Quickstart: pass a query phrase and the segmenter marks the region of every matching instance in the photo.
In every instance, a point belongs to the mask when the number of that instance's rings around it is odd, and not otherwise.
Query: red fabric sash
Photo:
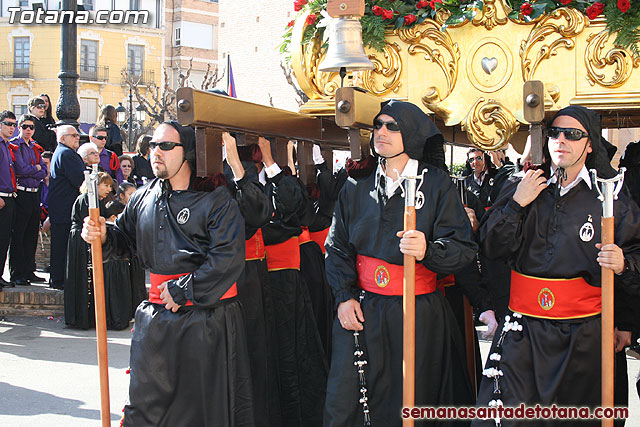
[[[357,255],[356,265],[358,276],[358,286],[367,291],[383,295],[403,295],[404,266],[400,265],[391,264],[385,261],[378,259],[361,255]],[[421,264],[416,263],[416,283],[415,285],[416,295],[427,294],[436,291],[436,273],[429,270]]]
[[[245,256],[247,261],[252,260],[265,259],[265,247],[263,239],[262,230],[258,228],[258,231],[249,239],[245,241]]]
[[[312,241],[308,227],[300,227],[302,228],[302,232],[298,237],[299,245]]]
[[[117,154],[114,152],[112,152],[110,160],[110,169],[114,171],[117,171],[120,167],[119,160]]]
[[[268,271],[274,271],[286,269],[300,269],[300,251],[298,241],[298,237],[295,236],[281,243],[272,245],[266,245],[265,247]]]
[[[567,319],[588,317],[601,313],[601,289],[590,285],[582,278],[558,279],[539,278],[525,275],[512,271],[511,276],[511,288],[509,306],[510,310],[534,317],[553,319]]]
[[[149,296],[148,300],[152,303],[159,304],[164,304],[160,296],[161,292],[157,287],[164,282],[169,280],[176,279],[189,273],[176,274],[170,275],[164,275],[160,274],[150,273],[150,277],[151,285],[149,292]],[[225,299],[235,297],[237,294],[237,288],[235,282],[231,287],[220,299]],[[186,302],[185,306],[191,306],[194,304],[190,301]]]
[[[8,143],[9,152],[13,162],[16,162],[16,158],[15,153],[18,149],[18,146],[14,144]],[[16,176],[15,174],[13,165],[10,165],[10,171],[12,183],[14,190],[14,192],[17,191],[17,183]]]
[[[330,227],[320,231],[314,232],[310,232],[310,235],[311,239],[315,241],[320,247],[324,255],[325,251],[326,253],[325,244],[326,240],[330,229]]]

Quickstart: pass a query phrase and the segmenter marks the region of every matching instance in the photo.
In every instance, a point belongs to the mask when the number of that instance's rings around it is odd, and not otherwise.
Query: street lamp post
[[[60,73],[57,75],[61,82],[60,87],[60,95],[56,108],[56,114],[59,120],[58,124],[69,124],[78,127],[79,125],[78,121],[80,114],[80,107],[77,95],[77,81],[79,76],[77,72],[77,27],[75,23],[72,24],[65,21],[61,25],[61,52]],[[62,0],[62,10],[77,12],[77,0]]]
[[[128,142],[128,147],[129,151],[135,150],[134,141],[134,120],[136,126],[141,126],[146,118],[146,110],[140,103],[135,109],[135,120],[134,116],[132,89],[130,87],[129,94],[129,106],[128,111],[120,102],[116,108],[117,120],[123,126],[127,127],[129,141]],[[127,111],[128,113],[128,120],[127,117]]]

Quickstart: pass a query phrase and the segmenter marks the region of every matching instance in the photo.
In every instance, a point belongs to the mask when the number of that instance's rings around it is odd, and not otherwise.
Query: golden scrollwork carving
[[[399,87],[401,83],[402,63],[400,55],[400,46],[396,43],[386,43],[382,54],[386,61],[386,65],[380,60],[376,54],[372,54],[368,55],[369,59],[373,62],[374,66],[373,70],[364,71],[361,78],[363,87],[373,94],[378,95],[385,95],[391,92],[397,93]],[[376,81],[381,75],[382,79],[382,88],[376,87]]]
[[[585,16],[579,10],[568,8],[561,8],[552,12],[538,23],[531,31],[527,39],[522,41],[520,47],[520,52],[522,72],[522,76],[525,81],[533,79],[536,70],[542,61],[556,55],[561,47],[570,50],[575,47],[575,41],[571,39],[583,31],[587,24]],[[536,51],[533,49],[540,43],[545,42],[545,38],[558,34],[560,37],[553,39],[549,44],[544,44]],[[534,60],[530,57],[534,52],[538,52]]]
[[[587,45],[585,51],[585,64],[587,72],[587,79],[592,86],[596,84],[610,88],[616,88],[625,84],[631,76],[633,69],[640,67],[640,57],[634,56],[630,51],[619,48],[612,48],[603,56],[605,45],[609,39],[610,35],[606,29],[598,33],[591,34],[587,39]],[[596,70],[602,70],[610,66],[614,66],[613,73],[609,81],[604,73],[600,73]]]
[[[466,132],[469,140],[477,146],[485,150],[493,150],[502,146],[518,131],[519,123],[515,116],[498,101],[489,99],[489,101],[482,97],[477,99],[470,111],[466,119],[462,124],[462,130]]]
[[[508,20],[506,16],[501,16],[501,14],[496,6],[495,1],[497,0],[485,0],[483,4],[483,10],[474,17],[471,23],[476,26],[484,26],[488,30],[490,30],[498,25],[502,25],[506,24]]]
[[[410,28],[396,30],[396,33],[402,41],[409,45],[407,50],[410,55],[415,55],[419,53],[424,54],[425,59],[437,64],[445,75],[447,86],[446,94],[442,98],[443,101],[451,92],[456,84],[461,53],[458,44],[454,43],[447,31],[442,31],[439,24],[435,21],[428,19],[421,24]],[[425,38],[429,42],[428,45],[422,42]],[[443,53],[443,51],[447,53],[447,57]]]

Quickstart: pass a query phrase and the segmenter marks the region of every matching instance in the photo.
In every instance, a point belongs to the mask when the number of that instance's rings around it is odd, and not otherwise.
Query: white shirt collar
[[[568,193],[571,189],[578,185],[581,180],[585,181],[590,190],[592,188],[592,184],[591,177],[585,165],[583,165],[575,180],[570,183],[566,186],[560,188],[560,195],[561,197]],[[557,178],[555,174],[555,168],[551,165],[551,178],[547,181],[547,185],[557,183]]]
[[[386,176],[386,175],[381,163],[379,162],[376,170],[375,183],[376,188],[378,187],[379,179],[383,176],[386,180],[386,192],[388,198],[392,197],[395,192],[400,186],[402,183],[402,179],[394,180],[393,178]],[[418,172],[419,162],[414,159],[409,159],[402,172],[400,175],[401,177],[412,176],[417,176]]]

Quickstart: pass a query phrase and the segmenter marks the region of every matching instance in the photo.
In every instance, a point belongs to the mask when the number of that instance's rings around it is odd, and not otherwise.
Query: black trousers
[[[71,223],[51,223],[51,232],[50,279],[50,285],[56,288],[63,289],[64,285],[68,238],[71,230]]]
[[[40,192],[28,192],[19,190],[15,205],[15,216],[9,254],[9,265],[12,281],[23,279],[28,280],[35,270],[35,254],[38,238],[40,214]]]
[[[15,198],[9,197],[2,197],[2,199],[5,203],[5,206],[0,211],[0,272],[3,272],[7,256],[7,252],[10,243],[12,227],[15,215]]]

